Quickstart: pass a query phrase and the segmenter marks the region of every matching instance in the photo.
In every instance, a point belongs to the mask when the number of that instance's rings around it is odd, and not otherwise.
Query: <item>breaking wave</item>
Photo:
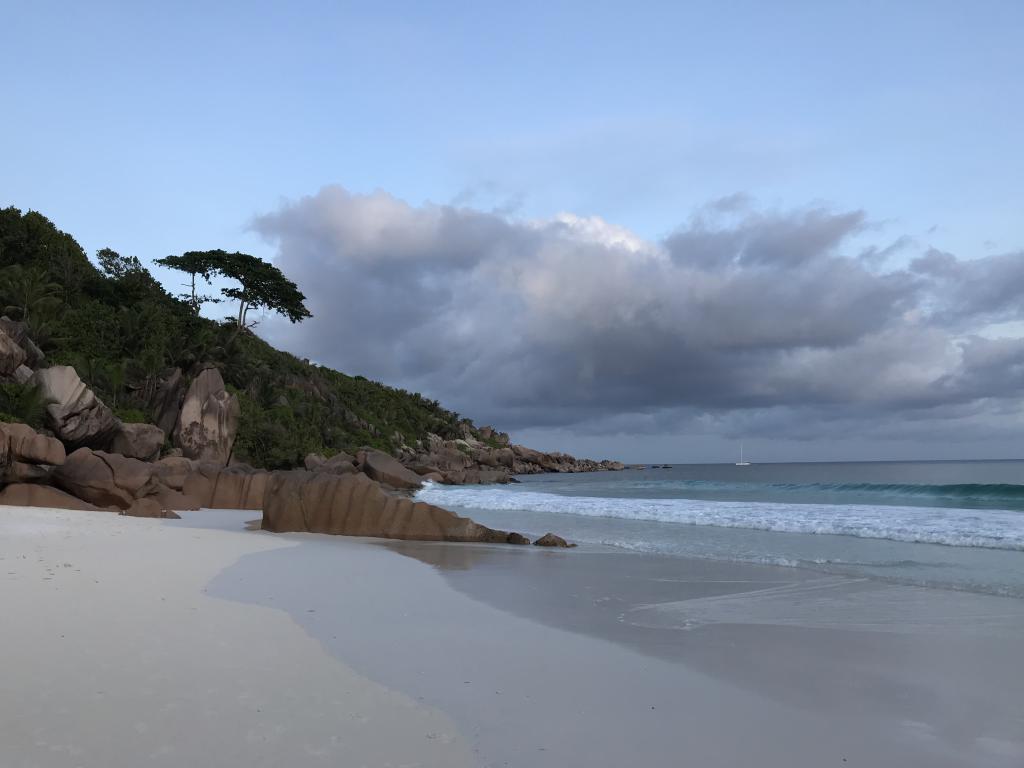
[[[417,494],[420,500],[451,508],[518,511],[663,522],[683,525],[712,526],[804,534],[828,534],[897,541],[1024,551],[1024,513],[1015,510],[866,504],[787,503],[775,501],[737,501],[679,498],[621,498],[576,496],[488,487],[452,487],[428,485]],[[856,488],[859,494],[867,487],[897,489],[905,496],[907,488],[928,489],[931,494],[970,494],[971,499],[987,493],[989,498],[1020,498],[1024,491],[1020,486],[1003,485],[895,486],[813,484],[817,491]]]

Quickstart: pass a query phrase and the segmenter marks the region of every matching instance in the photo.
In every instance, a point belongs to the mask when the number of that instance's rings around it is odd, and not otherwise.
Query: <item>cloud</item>
[[[910,269],[929,281],[934,298],[933,313],[938,321],[969,326],[983,319],[994,322],[1024,318],[1024,251],[994,255],[968,260],[959,260],[954,255],[933,248],[911,262]]]
[[[965,260],[930,250],[901,268],[882,269],[893,253],[915,247],[907,237],[879,247],[855,245],[872,227],[864,211],[835,211],[821,206],[789,211],[760,210],[741,194],[711,202],[661,241],[651,241],[598,218],[564,214],[540,221],[453,205],[412,206],[382,191],[362,196],[333,185],[256,218],[251,226],[278,249],[277,262],[307,295],[315,318],[297,327],[269,320],[263,331],[272,341],[320,362],[434,396],[452,408],[509,429],[552,427],[591,433],[672,429],[713,429],[741,434],[765,430],[807,440],[840,424],[885,434],[899,424],[956,425],[949,430],[1020,417],[1016,401],[1024,392],[1024,339],[989,339],[977,334],[987,323],[1021,318],[1024,258],[1020,253]]]

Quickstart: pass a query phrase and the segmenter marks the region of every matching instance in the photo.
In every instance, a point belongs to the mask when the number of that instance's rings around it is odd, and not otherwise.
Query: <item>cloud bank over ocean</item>
[[[805,440],[839,434],[885,439],[978,439],[1019,429],[1024,385],[1024,251],[968,259],[935,250],[909,235],[871,244],[879,229],[863,210],[838,211],[822,205],[792,210],[764,209],[741,194],[710,202],[663,239],[650,240],[598,218],[564,214],[537,221],[454,205],[411,205],[384,192],[362,195],[331,185],[254,219],[252,227],[278,250],[276,261],[306,291],[314,319],[295,327],[268,319],[262,331],[271,341],[324,364],[422,392],[482,421],[508,429],[561,428],[580,434],[699,432]]]

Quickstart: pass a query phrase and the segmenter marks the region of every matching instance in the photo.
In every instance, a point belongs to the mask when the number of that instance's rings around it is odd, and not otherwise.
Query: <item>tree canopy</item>
[[[294,323],[312,317],[305,305],[305,297],[299,290],[295,283],[290,280],[275,266],[257,257],[239,252],[228,252],[218,249],[207,251],[191,251],[178,256],[170,256],[157,260],[158,264],[182,271],[191,276],[191,292],[184,297],[197,313],[208,297],[197,294],[196,278],[200,277],[209,282],[215,275],[236,281],[238,285],[223,288],[221,292],[226,297],[240,302],[235,319],[236,331],[247,327],[247,314],[252,309],[266,309],[279,313]]]

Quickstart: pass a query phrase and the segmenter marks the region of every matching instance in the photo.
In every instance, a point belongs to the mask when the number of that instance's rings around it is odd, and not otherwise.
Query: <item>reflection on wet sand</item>
[[[607,640],[649,656],[676,662],[780,703],[848,715],[865,711],[912,721],[941,720],[943,727],[955,729],[966,723],[965,706],[983,707],[996,722],[1009,721],[1022,708],[1003,681],[1016,653],[1017,638],[1024,635],[1024,600],[888,584],[874,580],[838,578],[805,569],[603,551],[534,551],[510,547],[389,542],[381,546],[437,568],[454,588],[480,601],[549,626]]]

